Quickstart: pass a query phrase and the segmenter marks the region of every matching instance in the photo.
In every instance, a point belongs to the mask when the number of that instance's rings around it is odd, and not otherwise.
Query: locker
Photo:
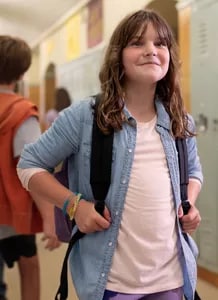
[[[217,30],[218,24],[218,0],[198,0],[193,4],[191,22],[191,106],[192,114],[195,120],[198,133],[197,139],[199,152],[203,168],[204,178],[204,184],[197,204],[200,210],[202,218],[201,226],[196,233],[195,236],[199,249],[199,257],[198,264],[208,270],[218,273],[218,203],[218,111],[218,34]]]

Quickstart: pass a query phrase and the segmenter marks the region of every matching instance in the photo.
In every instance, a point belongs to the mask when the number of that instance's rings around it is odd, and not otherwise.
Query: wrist
[[[65,200],[62,206],[62,211],[65,216],[68,214],[68,211],[71,204],[72,206],[76,198],[76,194],[71,193]]]
[[[66,210],[68,215],[71,221],[72,220],[73,220],[75,216],[76,211],[78,207],[80,201],[82,197],[82,194],[78,193],[79,194],[75,194],[75,195],[71,200],[68,205]]]

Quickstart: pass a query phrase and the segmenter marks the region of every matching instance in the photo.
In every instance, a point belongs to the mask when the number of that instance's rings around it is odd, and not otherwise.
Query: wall
[[[50,63],[61,64],[65,62],[65,34],[65,28],[63,27],[61,28],[60,28],[46,39],[40,44],[40,77],[44,77],[45,71]]]
[[[37,47],[32,53],[32,62],[31,67],[28,72],[27,74],[28,80],[30,85],[38,85],[40,80],[39,65],[39,48]]]
[[[127,15],[127,14],[139,9],[143,8],[152,1],[150,0],[139,0],[135,1],[129,0],[130,1],[124,0],[105,0],[104,3],[104,38],[106,42],[108,41],[114,29],[121,19]]]

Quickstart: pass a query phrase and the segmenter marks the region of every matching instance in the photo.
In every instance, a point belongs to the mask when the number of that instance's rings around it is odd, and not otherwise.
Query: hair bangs
[[[153,26],[156,31],[161,42],[164,44],[170,49],[172,45],[172,40],[174,40],[173,34],[170,28],[167,24],[164,19],[159,17],[158,15],[151,12],[150,11],[149,20],[150,22]]]
[[[148,23],[149,23],[143,10],[141,13],[136,13],[126,20],[126,24],[123,29],[124,29],[123,35],[125,38],[122,48],[125,48],[133,39],[137,37],[140,39],[146,31]]]

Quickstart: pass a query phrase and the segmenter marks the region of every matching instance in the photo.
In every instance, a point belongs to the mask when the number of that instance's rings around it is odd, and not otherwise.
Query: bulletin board
[[[65,64],[57,66],[57,79],[58,87],[65,87],[68,91],[70,95],[74,102],[80,101],[88,96],[98,93],[100,91],[99,72],[103,57],[104,48],[102,47],[85,55],[77,59]]]

